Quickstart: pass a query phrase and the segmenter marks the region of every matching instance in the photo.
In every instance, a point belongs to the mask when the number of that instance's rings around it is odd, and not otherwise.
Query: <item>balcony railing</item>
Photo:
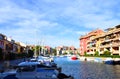
[[[119,54],[120,51],[118,50],[116,50],[111,53],[113,54]]]
[[[111,46],[113,47],[115,47],[118,46],[116,47],[120,46],[120,45],[119,41],[118,43],[112,43]]]
[[[99,54],[104,54],[104,51],[100,51]]]
[[[91,51],[89,52],[86,53],[88,54],[95,54],[95,52]]]

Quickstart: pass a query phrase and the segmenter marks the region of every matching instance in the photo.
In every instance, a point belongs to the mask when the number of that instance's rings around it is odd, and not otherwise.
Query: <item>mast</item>
[[[41,47],[41,41],[37,44],[39,44],[39,56],[41,53],[41,49],[40,51]]]
[[[35,50],[34,55],[35,59],[37,56],[36,52],[37,53],[36,47],[36,43],[35,45]]]
[[[37,55],[37,48],[36,50],[37,43],[36,45],[37,41],[37,28],[35,31],[35,49],[34,56],[36,59]]]

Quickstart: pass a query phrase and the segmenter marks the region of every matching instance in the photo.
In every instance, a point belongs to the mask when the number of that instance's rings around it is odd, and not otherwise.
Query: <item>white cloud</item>
[[[98,1],[93,0],[89,1],[82,1],[81,3],[81,0],[78,1],[76,0],[76,3],[75,1],[73,6],[70,5],[66,7],[65,8],[62,14],[63,18],[65,15],[65,17],[70,19],[71,21],[69,22],[72,22],[76,24],[81,27],[81,24],[85,26],[84,27],[90,28],[94,28],[93,29],[97,27],[99,28],[99,27],[103,29],[110,27],[112,25],[120,24],[119,23],[120,20],[118,19],[116,19],[115,15],[120,13],[112,11],[115,9],[118,9],[115,7],[119,7],[115,4],[119,4],[117,2],[113,1],[111,2],[107,0],[108,1],[102,1],[104,0]]]
[[[75,33],[79,35],[85,35],[90,32],[88,31],[76,31]]]
[[[119,1],[109,0],[102,0],[98,1],[94,0],[65,0],[67,1],[62,0],[58,1],[54,0],[39,0],[33,1],[32,0],[33,4],[26,0],[24,3],[24,0],[23,0],[17,3],[17,1],[15,0],[7,0],[5,1],[1,0],[0,3],[0,23],[1,27],[0,28],[0,32],[4,33],[9,36],[13,36],[16,40],[25,41],[31,41],[31,42],[35,41],[37,32],[38,40],[42,38],[45,39],[46,39],[47,43],[45,44],[49,44],[54,46],[61,45],[74,45],[78,46],[79,44],[79,35],[83,35],[89,32],[89,30],[93,30],[97,28],[105,29],[119,24],[120,20],[119,18],[120,16],[119,5]],[[17,4],[22,3],[23,6]]]

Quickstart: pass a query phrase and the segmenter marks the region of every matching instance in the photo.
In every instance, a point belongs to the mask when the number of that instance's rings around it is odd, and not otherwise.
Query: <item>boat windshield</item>
[[[35,66],[21,66],[18,68],[18,72],[22,72],[25,71],[23,72],[35,71]]]

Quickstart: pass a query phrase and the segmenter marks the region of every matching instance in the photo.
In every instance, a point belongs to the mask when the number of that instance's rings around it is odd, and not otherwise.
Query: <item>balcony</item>
[[[104,54],[104,51],[100,51],[99,54]]]
[[[92,41],[89,40],[87,40],[87,44],[88,44]]]
[[[96,49],[96,47],[90,47],[90,49]]]
[[[95,52],[91,51],[89,52],[86,53],[88,54],[95,54]]]
[[[112,42],[111,47],[116,47],[120,46],[120,43],[118,42],[119,43],[115,42],[117,43],[113,43]]]
[[[118,50],[116,50],[111,53],[113,54],[119,54],[120,51]]]
[[[87,46],[87,49],[91,48],[89,47],[91,46]]]
[[[109,39],[107,39],[103,42],[110,42],[112,40]]]
[[[107,45],[100,45],[100,48],[105,48],[110,47],[110,44],[105,44]]]
[[[105,43],[110,42],[112,41],[109,39],[105,39],[107,40],[102,40],[101,43]]]

